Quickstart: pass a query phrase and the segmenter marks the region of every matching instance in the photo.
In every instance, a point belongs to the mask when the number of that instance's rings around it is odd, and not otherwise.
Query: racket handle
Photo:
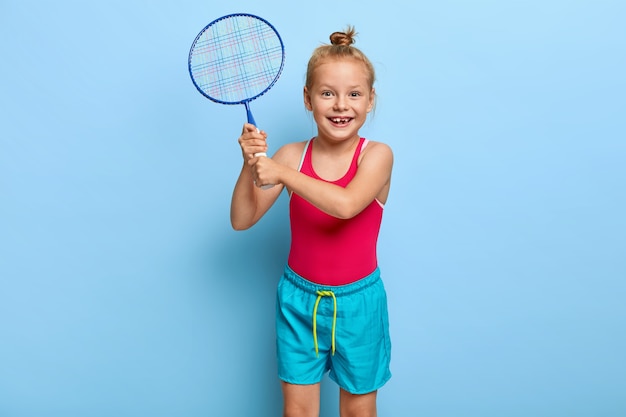
[[[251,125],[257,126],[249,106],[248,101],[246,101],[245,103],[244,101],[245,108],[246,110],[248,123],[253,124]],[[264,152],[260,152],[253,155],[256,157],[267,157],[267,154]],[[268,184],[260,187],[260,188],[265,190],[274,187],[274,184]],[[257,127],[257,132],[261,132],[260,131]]]

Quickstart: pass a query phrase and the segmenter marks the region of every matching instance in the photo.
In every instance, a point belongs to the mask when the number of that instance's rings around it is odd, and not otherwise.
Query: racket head
[[[223,104],[246,104],[266,93],[275,83],[281,74],[285,62],[284,44],[276,29],[266,19],[242,12],[221,17],[208,24],[196,37],[190,49],[188,60],[188,70],[194,85],[201,94],[212,101]]]

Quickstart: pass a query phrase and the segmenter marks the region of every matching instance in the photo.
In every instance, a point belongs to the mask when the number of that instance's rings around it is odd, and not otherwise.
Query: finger
[[[258,139],[242,139],[241,144],[246,147],[249,148],[261,149],[265,150],[267,149],[267,145],[265,141]]]
[[[256,155],[260,153],[266,153],[267,151],[267,147],[263,146],[250,146],[246,145],[242,147],[244,154],[249,154]]]
[[[258,132],[258,129],[253,125],[249,123],[244,123],[242,131],[242,135],[244,133],[250,132],[250,133],[254,132],[254,133]]]
[[[245,153],[251,153],[266,152],[268,147],[264,141],[256,139],[249,139],[241,138],[239,141],[240,146]]]
[[[266,138],[256,133],[245,133],[240,136],[239,141],[241,142],[245,142],[252,145],[262,146],[266,146],[267,145]]]

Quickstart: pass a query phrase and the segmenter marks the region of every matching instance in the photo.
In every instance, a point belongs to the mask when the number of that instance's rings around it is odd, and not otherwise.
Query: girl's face
[[[309,88],[304,87],[304,99],[306,108],[312,112],[318,128],[318,135],[327,140],[336,141],[342,141],[359,137],[358,131],[365,122],[367,115],[373,108],[375,95],[374,89],[369,86],[367,74],[364,64],[357,60],[352,59],[324,60],[315,69],[313,73],[313,81]]]

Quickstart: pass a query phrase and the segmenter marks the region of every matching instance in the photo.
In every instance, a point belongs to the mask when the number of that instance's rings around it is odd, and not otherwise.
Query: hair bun
[[[330,35],[330,40],[332,45],[344,46],[348,46],[352,45],[355,41],[354,37],[355,37],[356,33],[354,27],[348,27],[345,32],[335,32]]]

